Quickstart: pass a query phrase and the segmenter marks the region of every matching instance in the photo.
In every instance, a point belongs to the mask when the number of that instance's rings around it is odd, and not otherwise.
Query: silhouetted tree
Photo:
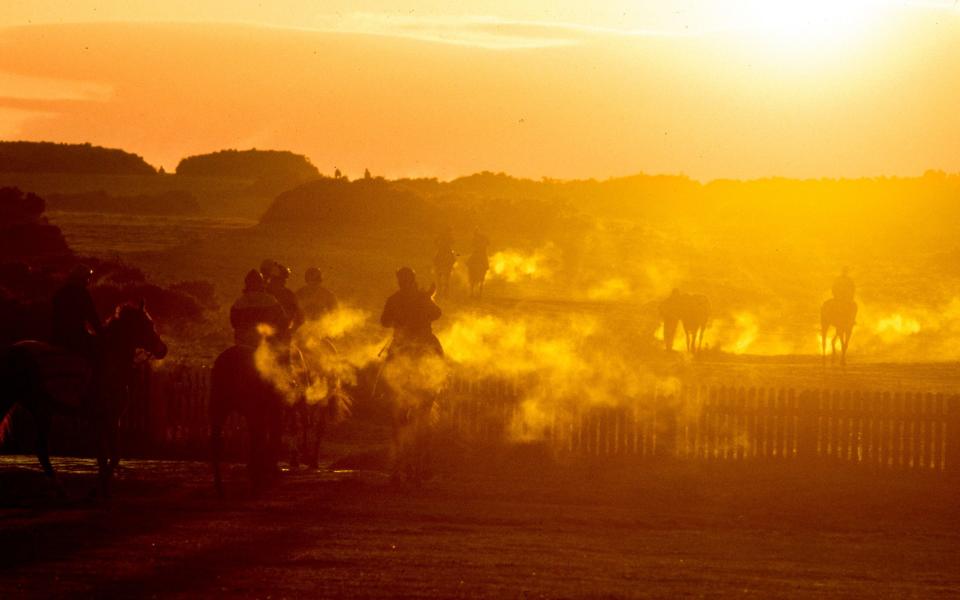
[[[318,177],[320,173],[307,157],[286,151],[258,150],[253,149],[244,151],[234,150],[224,150],[208,154],[192,156],[182,159],[175,170],[178,175],[217,177],[229,177],[247,179],[279,179],[303,181]]]
[[[155,175],[155,169],[144,161],[140,156],[117,149],[105,148],[88,144],[63,144],[48,142],[0,142],[0,171],[8,172],[126,174]]]

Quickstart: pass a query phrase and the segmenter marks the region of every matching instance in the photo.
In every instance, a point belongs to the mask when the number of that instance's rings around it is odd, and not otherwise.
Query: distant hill
[[[103,190],[68,194],[50,194],[46,197],[48,210],[153,215],[188,215],[201,213],[201,206],[196,197],[189,191],[175,190],[129,196],[112,195]]]
[[[153,175],[157,171],[137,155],[118,149],[100,147],[89,144],[66,144],[47,142],[8,141],[0,143],[0,172],[45,173],[72,173],[126,175]]]
[[[176,169],[177,175],[213,177],[227,177],[274,181],[279,180],[300,182],[319,177],[320,173],[307,157],[287,151],[261,150],[252,149],[243,151],[237,150],[225,150],[212,153],[187,157],[181,160]]]
[[[382,179],[362,179],[351,182],[344,179],[323,178],[302,185],[279,195],[260,220],[262,224],[299,225],[321,229],[334,230],[345,226],[379,228],[411,225],[421,227],[433,227],[442,222],[443,216],[436,206],[426,201],[420,194]]]

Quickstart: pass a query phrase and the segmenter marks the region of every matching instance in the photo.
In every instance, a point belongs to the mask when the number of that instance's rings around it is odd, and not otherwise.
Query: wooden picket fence
[[[960,472],[960,395],[832,389],[801,390],[758,387],[684,386],[621,399],[614,405],[586,406],[574,399],[540,402],[524,399],[531,381],[453,377],[439,399],[441,426],[471,444],[497,444],[512,441],[544,443],[559,457],[625,457],[714,461],[763,460],[845,464],[886,469],[919,469],[942,472]],[[204,458],[207,454],[209,431],[207,414],[210,368],[169,364],[153,372],[144,366],[122,426],[124,450],[131,455]],[[240,456],[244,446],[244,423],[236,416],[226,424],[225,440],[227,452]],[[78,439],[75,422],[59,422],[62,434],[54,437],[54,452],[78,452],[63,440]]]
[[[956,395],[879,391],[686,386],[671,392],[654,391],[636,398],[626,398],[614,405],[585,407],[572,402],[524,403],[522,386],[502,381],[469,382],[455,380],[446,397],[449,425],[460,435],[483,443],[506,439],[544,441],[558,454],[577,456],[626,456],[729,461],[764,460],[838,462],[869,467],[958,472],[960,464],[960,398]]]

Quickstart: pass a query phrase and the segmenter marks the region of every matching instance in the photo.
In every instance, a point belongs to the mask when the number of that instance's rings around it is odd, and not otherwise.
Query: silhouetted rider
[[[93,274],[92,269],[85,265],[78,265],[70,273],[65,284],[54,295],[52,301],[52,325],[51,340],[54,344],[81,355],[89,361],[95,362],[96,346],[95,336],[100,334],[102,326],[92,298],[87,288]]]
[[[846,302],[853,302],[855,295],[855,284],[848,272],[848,268],[844,267],[841,273],[834,282],[832,288],[833,297],[838,300]]]
[[[335,310],[338,304],[335,295],[329,290],[323,286],[322,272],[317,267],[309,267],[304,274],[306,285],[297,291],[296,295],[306,319],[315,320],[319,319],[324,315]]]
[[[287,343],[291,341],[293,332],[301,326],[304,321],[304,316],[295,293],[285,286],[291,271],[283,265],[268,259],[261,266],[261,272],[266,282],[266,291],[275,297],[282,307],[287,318],[287,324],[279,329],[276,338],[278,343]]]
[[[426,291],[420,290],[417,284],[415,271],[408,267],[402,267],[396,274],[399,290],[387,298],[381,318],[381,325],[394,329],[394,334],[388,355],[405,354],[416,356],[432,353],[442,357],[443,350],[438,338],[434,335],[431,324],[441,316],[442,312],[439,306],[432,300],[433,289]]]
[[[262,335],[258,328],[261,324],[267,325],[276,332],[287,325],[288,320],[280,304],[275,297],[267,292],[262,276],[257,270],[251,269],[245,277],[243,293],[233,304],[230,311],[230,320],[235,332],[235,344],[256,347],[260,344]]]

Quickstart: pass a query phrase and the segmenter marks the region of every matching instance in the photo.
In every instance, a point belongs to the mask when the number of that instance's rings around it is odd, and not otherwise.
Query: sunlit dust
[[[921,329],[919,321],[913,318],[907,317],[899,313],[896,313],[881,319],[874,325],[874,331],[883,340],[888,343],[892,342],[904,336],[918,333]]]
[[[606,280],[592,287],[588,290],[587,295],[590,300],[604,301],[625,299],[631,295],[632,289],[630,284],[626,279],[617,277]]]
[[[751,346],[757,339],[758,325],[756,317],[748,312],[740,312],[734,315],[734,325],[737,331],[737,336],[733,344],[733,352],[740,354],[747,352]]]
[[[504,280],[508,282],[517,282],[523,280],[549,279],[553,273],[553,264],[555,260],[556,248],[551,244],[530,253],[514,250],[506,250],[498,251],[489,258],[491,278]]]
[[[675,390],[678,383],[674,378],[656,376],[631,356],[629,349],[612,347],[608,336],[596,318],[572,315],[561,319],[526,318],[504,319],[490,315],[462,314],[438,333],[450,361],[459,372],[471,378],[496,378],[523,382],[521,403],[512,427],[515,437],[526,440],[541,436],[545,427],[558,413],[576,406],[615,406],[626,401],[633,401],[655,390]]]

